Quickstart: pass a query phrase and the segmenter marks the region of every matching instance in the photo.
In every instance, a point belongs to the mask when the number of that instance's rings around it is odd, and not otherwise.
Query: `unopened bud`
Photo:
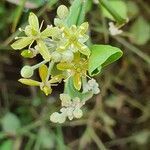
[[[72,61],[74,57],[73,52],[68,50],[68,51],[63,52],[62,57],[62,61],[69,62],[71,62]]]
[[[21,76],[25,78],[29,78],[33,75],[34,71],[32,67],[30,66],[26,66],[28,65],[24,66],[21,70]]]
[[[60,54],[57,52],[53,52],[51,55],[51,56],[54,61],[55,62],[59,62],[61,59],[61,54]]]
[[[63,19],[67,17],[68,13],[68,8],[64,5],[60,5],[57,10],[57,14],[60,19]]]

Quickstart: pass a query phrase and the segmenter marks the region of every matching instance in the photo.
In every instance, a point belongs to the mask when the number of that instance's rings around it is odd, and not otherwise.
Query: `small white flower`
[[[55,123],[64,123],[66,119],[66,115],[65,117],[64,115],[57,112],[55,112],[50,116],[50,120]]]
[[[65,51],[62,53],[62,61],[69,62],[71,62],[73,60],[74,56],[73,52],[69,50]]]
[[[119,29],[119,28],[115,26],[113,22],[110,22],[109,25],[109,30],[111,35],[113,36],[121,34],[123,31]]]
[[[76,108],[73,112],[74,117],[77,118],[81,118],[83,114],[82,110],[78,108]]]
[[[60,110],[60,113],[56,112],[55,112],[50,116],[50,120],[55,123],[64,123],[67,117],[70,121],[71,120],[74,118],[81,118],[83,114],[82,109],[81,111],[81,107],[86,103],[81,101],[79,101],[81,100],[77,97],[72,100],[71,99],[69,95],[65,94],[60,94],[60,96],[62,107]]]
[[[92,91],[94,94],[98,94],[100,91],[99,86],[95,79],[92,79],[88,81],[88,82],[84,87],[83,91],[84,93],[90,91]]]
[[[69,95],[67,94],[60,94],[61,105],[64,107],[64,106],[67,107],[71,105],[71,99]]]

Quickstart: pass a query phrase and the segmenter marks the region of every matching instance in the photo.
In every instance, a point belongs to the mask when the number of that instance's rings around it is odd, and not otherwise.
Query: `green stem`
[[[141,51],[137,48],[128,42],[123,38],[119,37],[112,37],[115,39],[120,43],[122,44],[136,54],[140,57],[146,62],[149,64],[150,64],[150,57],[146,54]]]
[[[33,66],[32,67],[33,71],[34,70],[38,68],[42,65],[48,62],[48,61],[45,60]]]
[[[50,80],[49,79],[49,77],[51,74],[52,69],[55,63],[53,62],[55,61],[50,61],[52,62],[49,62],[48,74],[47,75],[46,81]]]
[[[20,18],[23,12],[24,7],[25,3],[27,0],[24,0],[20,1],[19,5],[16,10],[16,15],[13,17],[15,17],[12,27],[12,31],[14,32],[15,31]]]
[[[93,140],[97,145],[99,149],[100,150],[107,150],[107,149],[99,137],[98,137],[93,128],[89,127],[88,131],[90,135]]]
[[[99,0],[100,5],[102,5],[114,18],[118,23],[120,25],[124,24],[127,20],[121,17],[112,7],[108,1],[109,0]]]

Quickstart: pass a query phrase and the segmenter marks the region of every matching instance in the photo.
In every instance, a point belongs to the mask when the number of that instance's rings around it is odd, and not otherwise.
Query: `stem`
[[[112,37],[115,39],[120,43],[122,44],[136,54],[144,60],[146,61],[144,62],[148,62],[146,63],[150,64],[150,57],[146,54],[145,54],[137,48],[128,42],[124,39],[120,37]]]
[[[42,65],[48,62],[48,61],[45,60],[33,66],[32,67],[33,71],[34,70],[38,68]]]
[[[54,61],[50,61],[52,62],[49,62],[48,74],[47,75],[46,81],[50,80],[49,79],[49,77],[51,74],[52,69],[54,65]]]
[[[99,137],[98,137],[93,128],[89,127],[88,131],[90,135],[93,140],[97,145],[99,149],[100,150],[107,150],[107,149]]]

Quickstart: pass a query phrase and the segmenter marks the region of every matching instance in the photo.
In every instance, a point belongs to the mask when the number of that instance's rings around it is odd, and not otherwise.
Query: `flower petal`
[[[76,45],[81,53],[87,56],[89,56],[91,53],[90,49],[85,45],[79,42],[77,42]]]
[[[82,34],[86,33],[88,29],[89,25],[88,22],[86,22],[82,23],[79,27],[79,33]]]
[[[25,34],[28,36],[32,36],[32,27],[29,25],[28,24],[25,28]]]
[[[45,38],[50,37],[55,37],[55,36],[60,34],[60,31],[58,27],[54,27],[48,26],[41,34],[41,36]]]
[[[74,87],[78,90],[82,89],[81,88],[81,77],[80,73],[75,73],[73,77],[73,81]]]
[[[35,14],[31,12],[28,19],[29,24],[33,29],[34,27],[34,30],[38,31],[39,29],[39,22],[37,16]]]
[[[17,81],[21,82],[23,84],[31,86],[40,86],[40,82],[30,79],[26,79],[22,78]]]
[[[18,50],[22,49],[23,48],[32,43],[33,39],[30,37],[24,37],[14,42],[11,46],[13,49]]]
[[[62,71],[65,70],[72,69],[73,67],[74,66],[70,63],[62,62],[58,64],[57,65],[57,69],[62,70]]]
[[[49,80],[49,83],[54,83],[61,82],[64,77],[65,76],[61,74],[59,75],[54,76],[50,79],[52,80]]]
[[[42,64],[39,68],[39,74],[42,81],[43,82],[45,82],[48,74],[48,70],[47,66],[43,64],[43,66]]]
[[[44,42],[41,40],[37,40],[38,49],[40,54],[42,55],[43,59],[47,60],[48,62],[50,59],[50,54],[48,49]]]

